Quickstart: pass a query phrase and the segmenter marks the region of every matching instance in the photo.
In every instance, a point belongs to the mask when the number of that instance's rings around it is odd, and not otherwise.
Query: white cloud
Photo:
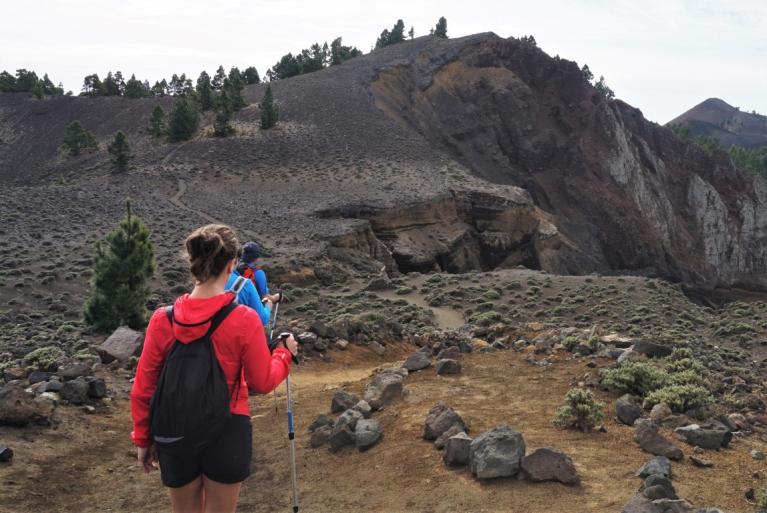
[[[586,64],[597,74],[604,74],[619,97],[638,107],[652,120],[664,122],[708,97],[717,96],[743,108],[767,113],[767,68],[763,63],[767,50],[767,3],[758,0],[590,0],[420,1],[391,0],[384,2],[329,0],[322,2],[287,0],[228,0],[214,3],[207,0],[40,0],[34,6],[11,0],[1,0],[3,17],[0,27],[0,69],[14,70],[23,67],[47,74],[77,93],[85,74],[118,70],[152,81],[180,72],[196,77],[203,68],[212,73],[218,65],[256,66],[262,73],[283,54],[343,35],[345,42],[368,52],[379,33],[400,18],[424,35],[442,14],[448,19],[449,35],[456,36],[492,30],[501,36],[533,34],[544,51]]]

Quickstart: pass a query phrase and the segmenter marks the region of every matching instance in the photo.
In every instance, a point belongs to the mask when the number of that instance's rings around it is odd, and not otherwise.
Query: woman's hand
[[[298,343],[291,333],[287,338],[281,338],[280,340],[285,348],[289,350],[293,355],[298,355]]]
[[[149,473],[159,468],[156,449],[154,445],[150,445],[149,447],[137,447],[137,453],[138,465],[144,468],[145,473]]]

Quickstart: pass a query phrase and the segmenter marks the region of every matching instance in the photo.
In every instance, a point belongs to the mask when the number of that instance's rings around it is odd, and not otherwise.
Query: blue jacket
[[[256,288],[260,296],[263,298],[264,296],[269,294],[269,290],[268,285],[266,273],[261,269],[254,269],[254,276]]]
[[[259,315],[262,321],[263,326],[266,328],[270,320],[271,314],[271,309],[263,305],[255,286],[251,280],[246,280],[246,283],[238,295],[237,299],[238,303],[249,307],[255,310]],[[229,290],[240,275],[237,271],[234,271],[227,282],[226,289]]]

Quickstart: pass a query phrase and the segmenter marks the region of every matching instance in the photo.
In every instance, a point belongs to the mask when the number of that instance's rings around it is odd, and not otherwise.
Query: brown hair
[[[241,249],[239,241],[235,233],[229,226],[218,224],[209,224],[193,231],[187,238],[185,242],[186,251],[189,259],[190,270],[195,279],[201,283],[218,276],[223,272],[228,262],[239,256]]]

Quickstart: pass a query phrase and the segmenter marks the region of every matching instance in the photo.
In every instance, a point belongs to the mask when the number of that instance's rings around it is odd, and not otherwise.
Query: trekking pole
[[[293,406],[291,394],[290,375],[286,376],[287,413],[288,427],[288,434],[290,453],[291,481],[292,487],[293,511],[295,513],[299,512],[299,506],[297,480],[296,460],[295,451],[295,438],[294,425]],[[285,339],[289,337],[291,333],[280,333],[280,339]],[[293,361],[298,365],[298,358],[293,354]]]
[[[281,302],[282,298],[282,292],[279,292],[279,300],[275,306],[274,315],[270,317],[269,328],[269,348],[271,353],[274,349],[275,345],[273,337],[277,321],[279,306]],[[276,390],[273,392],[275,415],[278,411],[277,393]]]

